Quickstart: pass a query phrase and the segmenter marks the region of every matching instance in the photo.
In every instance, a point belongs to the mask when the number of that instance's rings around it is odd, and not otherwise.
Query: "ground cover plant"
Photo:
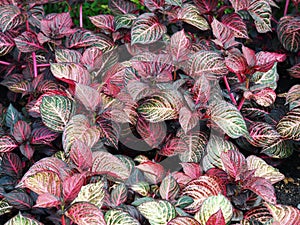
[[[300,140],[300,79],[300,30],[299,1],[247,0],[192,0],[134,0],[87,1],[75,0],[64,1],[52,0],[28,1],[14,0],[0,0],[0,72],[1,76],[0,119],[0,208],[1,224],[11,225],[22,224],[102,225],[125,224],[177,225],[181,224],[210,225],[214,224],[267,225],[300,225],[300,211],[295,206],[278,204],[273,185],[286,178],[275,166],[299,152]],[[280,86],[282,78],[289,83],[286,90]]]

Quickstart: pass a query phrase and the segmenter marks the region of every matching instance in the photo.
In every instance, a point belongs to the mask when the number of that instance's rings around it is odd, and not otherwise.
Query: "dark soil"
[[[279,204],[290,205],[297,207],[300,202],[300,153],[298,152],[294,152],[294,154],[283,162],[278,166],[277,167],[280,171],[282,173],[285,175],[286,179],[274,185],[276,191],[277,201]]]

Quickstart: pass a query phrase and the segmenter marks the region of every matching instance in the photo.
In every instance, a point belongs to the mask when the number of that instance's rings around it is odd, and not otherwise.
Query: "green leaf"
[[[279,74],[277,72],[277,62],[275,62],[273,66],[269,71],[265,72],[260,72],[258,71],[253,74],[250,79],[250,81],[254,83],[251,87],[250,90],[262,90],[266,88],[270,88],[274,90],[277,88],[277,82],[279,78]]]
[[[158,19],[155,14],[151,13],[145,13],[143,14],[137,18],[132,27],[131,34],[131,44],[138,44],[136,43],[145,44],[149,44],[159,40],[167,31],[166,27],[162,24],[160,24]]]
[[[270,31],[272,31],[271,26],[271,17],[272,12],[271,7],[268,0],[254,0],[253,2],[252,0],[248,8],[249,15],[250,14],[254,20],[255,25],[258,32],[261,33],[266,33]]]
[[[139,183],[134,184],[130,187],[132,190],[136,192],[142,196],[147,196],[150,190],[150,184],[149,186],[148,182],[137,182]]]
[[[264,149],[260,152],[267,155],[273,158],[277,158],[281,159],[290,157],[292,154],[295,148],[295,147],[291,141],[279,139],[278,141],[272,144],[267,147],[263,148]]]
[[[124,212],[121,210],[114,209],[106,212],[105,217],[104,217],[107,224],[108,225],[117,225],[115,224],[122,225],[140,225],[140,223],[136,219],[129,215],[129,213],[125,212]]]
[[[286,139],[291,139],[296,141],[300,141],[300,107],[297,107],[288,112],[287,115],[282,118],[277,125],[276,129],[281,136]]]
[[[176,213],[175,209],[172,204],[166,201],[162,200],[158,200],[158,201],[145,202],[137,207],[141,214],[148,219],[150,224],[153,225],[164,225],[167,223],[176,216]]]
[[[174,176],[168,175],[162,181],[159,190],[160,196],[161,194],[162,199],[168,200],[172,200],[175,199],[178,194],[180,190],[179,184],[177,182],[173,177]]]
[[[175,206],[180,208],[182,209],[188,206],[194,202],[193,198],[189,196],[184,196],[180,197],[177,201]]]
[[[13,207],[14,206],[12,206],[5,200],[1,200],[0,203],[0,216],[2,216],[2,215],[10,212]]]
[[[75,112],[75,106],[74,102],[70,99],[66,97],[57,95],[53,95],[55,96],[44,96],[42,99],[42,103],[40,106],[40,111],[43,123],[49,128],[57,132],[62,132],[72,116]]]
[[[178,13],[177,15],[177,19],[180,20],[181,20],[191,25],[192,25],[201,30],[206,30],[210,29],[210,28],[207,21],[206,21],[204,17],[202,17],[197,7],[193,5],[187,4],[185,4]]]
[[[115,17],[115,30],[117,30],[121,28],[123,28],[130,29],[132,26],[134,22],[137,17],[135,14],[127,14],[123,15],[119,15]]]
[[[235,106],[223,100],[219,101],[217,101],[212,105],[210,109],[211,113],[211,120],[219,126],[229,137],[234,138],[238,138],[242,136],[246,136],[249,135],[247,129],[246,124],[241,114]]]
[[[225,220],[226,224],[230,221],[233,215],[233,208],[230,202],[226,197],[221,194],[220,194],[216,196],[211,196],[206,199],[201,206],[200,210],[195,214],[195,219],[201,223],[201,224],[205,224],[211,216],[217,212],[221,209],[223,215]]]
[[[81,189],[77,196],[72,203],[72,204],[83,201],[93,204],[99,208],[101,208],[102,207],[104,196],[105,198],[104,182],[100,180],[96,183],[87,184],[87,185],[81,187]]]
[[[96,206],[90,203],[86,202],[77,202],[79,203],[72,204],[65,214],[68,217],[75,223],[79,225],[106,225],[103,215],[100,209]]]
[[[44,224],[34,219],[29,218],[24,216],[19,212],[19,214],[15,216],[5,223],[5,225],[42,225]]]

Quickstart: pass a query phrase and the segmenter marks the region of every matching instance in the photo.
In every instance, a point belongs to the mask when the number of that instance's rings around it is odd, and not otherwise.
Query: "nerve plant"
[[[60,1],[31,1],[5,0],[0,3],[0,45],[1,83],[6,98],[1,100],[1,141],[0,214],[6,218],[6,224],[107,224],[202,224],[296,224],[300,222],[299,210],[293,207],[277,204],[273,184],[284,179],[284,175],[259,157],[263,155],[278,159],[288,158],[299,149],[300,131],[300,85],[294,85],[286,93],[277,93],[279,75],[276,69],[286,69],[292,77],[299,78],[299,60],[300,28],[299,12],[291,5],[298,6],[298,1],[286,1],[283,14],[273,0],[214,1],[152,0],[135,1],[111,0],[107,4],[111,13],[89,17],[96,30],[87,30],[81,21],[80,28],[75,27],[69,12],[45,14],[43,4]],[[69,1],[71,7],[75,2],[82,5],[83,1]],[[242,153],[251,154],[246,158]]]

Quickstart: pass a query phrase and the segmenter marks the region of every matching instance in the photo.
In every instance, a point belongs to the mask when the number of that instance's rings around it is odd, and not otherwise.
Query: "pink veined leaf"
[[[59,50],[55,50],[55,59],[57,63],[63,63],[67,62],[74,63],[80,63],[80,61],[82,57],[81,53],[75,50],[65,49],[57,49]]]
[[[111,202],[114,206],[118,206],[125,202],[126,202],[127,198],[128,192],[126,185],[123,183],[121,183],[112,190],[110,198],[111,198]]]
[[[17,142],[21,143],[30,138],[31,130],[30,125],[25,122],[26,121],[19,120],[18,122],[14,124],[13,132],[12,134]]]
[[[72,161],[77,167],[84,171],[90,169],[92,166],[93,159],[92,158],[92,152],[90,148],[85,144],[81,141],[77,140],[75,140],[72,145],[69,153]]]
[[[82,225],[92,225],[90,224],[99,225],[106,225],[103,214],[99,208],[93,204],[86,202],[79,202],[72,204],[70,208],[66,211],[65,215],[71,219],[74,223]]]
[[[184,30],[182,30],[172,35],[169,47],[170,51],[170,54],[175,62],[179,62],[188,59],[188,56],[187,56],[191,51],[191,42],[185,34]]]
[[[283,225],[299,224],[300,220],[300,210],[294,207],[290,206],[275,204],[273,204],[273,205],[267,202],[263,204],[266,205],[273,217],[275,222],[278,222],[278,224]]]
[[[247,166],[245,158],[243,154],[238,151],[232,150],[230,150],[226,152],[225,151],[221,152],[221,156],[220,154],[221,159],[226,171],[232,177],[236,179],[234,180],[240,180],[241,177],[240,176],[245,170],[246,166]]]
[[[199,104],[203,104],[203,105],[207,103],[210,97],[211,86],[205,74],[203,74],[197,78],[195,83],[192,89],[193,98],[196,105]]]
[[[195,179],[199,178],[202,174],[203,172],[201,167],[199,163],[179,163],[182,165],[184,173],[190,177],[191,179]]]
[[[248,39],[249,38],[247,29],[246,25],[243,20],[238,14],[234,13],[230,14],[225,14],[222,18],[221,22],[231,29],[232,30],[235,37],[238,38],[244,38]]]
[[[271,10],[270,2],[267,0],[254,0],[249,2],[249,6],[247,10],[254,20],[254,23],[258,32],[261,33],[266,33],[270,31],[272,31],[271,26],[272,8]]]
[[[216,213],[210,216],[205,225],[226,225],[226,221],[225,220],[221,209],[219,209]]]
[[[8,205],[10,205],[19,210],[27,210],[31,209],[33,205],[33,201],[29,194],[22,190],[14,190],[4,195],[3,195],[5,200],[10,204]]]
[[[178,193],[179,195],[180,187],[176,180],[173,176],[169,174],[169,175],[166,176],[162,181],[159,188],[159,192],[162,199],[169,200],[173,200],[177,197]]]
[[[215,9],[218,4],[218,0],[194,0],[195,5],[196,5],[199,10],[201,14],[206,14],[210,12]]]
[[[288,69],[288,71],[290,75],[291,76],[295,78],[300,78],[300,63],[297,64],[292,67]]]
[[[182,172],[174,172],[176,173],[172,173],[172,175],[179,185],[182,190],[187,184],[187,183],[191,181],[192,179],[184,173]]]
[[[20,8],[14,5],[10,4],[11,5],[5,5],[0,7],[0,29],[1,29],[3,33],[8,30],[10,30],[26,22],[27,16],[26,14],[21,12]]]
[[[87,110],[95,111],[101,100],[101,98],[99,92],[93,88],[87,85],[76,83],[75,86],[75,97],[80,100],[80,102],[84,105]]]
[[[276,94],[274,90],[270,88],[266,88],[257,92],[255,92],[249,96],[249,98],[254,100],[258,105],[266,107],[268,107],[275,103],[276,98]]]
[[[115,122],[111,120],[106,119],[102,117],[98,117],[97,120],[98,127],[100,130],[100,138],[103,139],[104,139],[105,143],[114,147],[117,149],[118,148],[118,144],[120,133],[120,125]]]
[[[35,151],[33,147],[31,146],[29,142],[27,142],[21,145],[20,146],[19,148],[21,153],[28,159],[31,159]]]
[[[71,18],[70,13],[51,13],[53,14],[48,14],[41,22],[41,26],[40,28],[42,33],[48,37],[57,39],[62,38],[67,35],[72,34],[74,31],[70,28],[74,25]]]
[[[193,180],[186,185],[182,191],[181,196],[187,195],[193,198],[194,202],[188,206],[184,208],[185,211],[189,213],[194,213],[198,211],[200,209],[201,205],[207,197],[211,196],[215,196],[222,192],[221,188],[218,182],[214,177],[205,176],[201,176],[197,179]]]
[[[191,225],[200,225],[200,223],[196,220],[194,218],[182,216],[178,216],[176,217],[167,223],[167,225],[188,225],[186,224]]]
[[[13,153],[4,153],[3,158],[2,156],[1,168],[5,173],[5,174],[18,179],[22,176],[22,163],[20,158],[17,154]]]
[[[0,32],[0,56],[6,55],[7,54],[11,51],[12,51],[15,45],[14,41],[13,40],[10,36],[7,35],[2,32]]]
[[[206,175],[213,177],[217,180],[218,180],[219,185],[222,187],[223,187],[222,190],[222,194],[225,195],[226,195],[226,186],[230,181],[228,175],[224,170],[217,168],[212,168],[207,171],[206,170]]]
[[[44,194],[39,195],[36,201],[36,204],[32,207],[43,208],[47,208],[58,207],[61,203],[60,199],[56,196],[48,193],[44,193]]]
[[[30,141],[31,144],[48,144],[55,140],[59,135],[59,133],[52,131],[45,127],[41,127],[33,130],[32,133]]]
[[[245,181],[244,179],[242,187],[245,191],[245,189],[250,190],[261,197],[263,199],[267,202],[274,204],[276,204],[276,197],[274,188],[271,182],[268,180],[264,178],[258,177],[250,177],[252,178],[247,178]]]
[[[249,4],[249,0],[228,0],[230,1],[232,5],[235,10],[235,12],[237,12],[241,10],[246,10],[248,8]]]
[[[97,16],[93,16],[89,17],[90,21],[97,27],[101,29],[108,30],[110,32],[114,32],[114,16],[110,15],[99,15]]]
[[[141,117],[138,118],[137,125],[136,124],[137,131],[145,142],[151,147],[153,148],[157,148],[162,142],[166,134],[166,130],[167,128],[164,122],[152,123],[146,120]]]
[[[98,41],[99,37],[98,37],[90,31],[78,29],[69,36],[67,37],[66,42],[66,47],[69,48],[76,48],[87,47],[92,45],[96,42]]]
[[[193,112],[186,107],[182,107],[179,112],[179,122],[181,126],[185,133],[187,133],[195,127],[196,127],[199,122],[199,117],[197,112]]]
[[[108,4],[109,8],[111,9],[113,13],[118,14],[126,14],[131,13],[136,10],[137,10],[136,4],[127,0],[110,0]]]
[[[90,47],[85,50],[81,59],[81,63],[87,68],[89,72],[99,69],[102,67],[102,61],[103,57],[102,52],[99,48],[95,47]]]
[[[256,58],[255,51],[247,47],[246,48],[243,44],[242,49],[242,51],[245,58],[249,67],[254,67],[256,64]]]
[[[182,138],[175,137],[171,139],[163,146],[163,147],[159,152],[160,155],[167,156],[172,156],[183,153],[187,151],[188,151],[188,147],[184,140],[180,139]]]
[[[141,170],[144,174],[146,178],[150,184],[156,184],[162,181],[163,178],[165,174],[164,167],[161,165],[157,163],[151,161],[147,161],[142,163],[137,166],[136,167]]]
[[[247,63],[246,59],[244,58],[242,54],[236,53],[229,53],[227,57],[225,58],[225,62],[227,67],[231,72],[236,73],[244,73],[247,69],[248,66]]]
[[[83,173],[81,174],[75,174],[71,176],[66,178],[63,182],[62,186],[63,190],[63,196],[64,202],[70,202],[74,200],[77,196],[80,191],[82,186],[83,186],[85,179],[85,174]]]
[[[246,223],[252,221],[263,222],[270,221],[273,219],[272,214],[271,214],[266,206],[262,204],[262,205],[255,207],[249,210],[245,213],[243,218],[242,223]]]
[[[131,32],[131,44],[138,44],[136,43],[145,44],[149,44],[158,41],[167,31],[165,25],[161,24],[158,19],[158,18],[155,14],[151,13],[145,13],[143,14],[137,18],[132,27]]]
[[[141,3],[145,6],[152,12],[156,11],[156,10],[160,9],[162,10],[165,3],[165,0],[142,0]]]
[[[39,42],[35,33],[28,31],[26,31],[24,32],[15,38],[14,39],[16,46],[20,51],[25,53],[34,52],[41,49],[45,49],[39,44]]]
[[[1,153],[13,151],[11,150],[14,150],[17,146],[18,148],[18,144],[15,139],[10,136],[6,135],[0,137],[0,151]]]
[[[267,52],[261,51],[256,54],[256,66],[255,66],[257,70],[262,72],[266,72],[272,68],[275,62],[283,62],[286,58],[286,54],[281,54],[273,52]]]

